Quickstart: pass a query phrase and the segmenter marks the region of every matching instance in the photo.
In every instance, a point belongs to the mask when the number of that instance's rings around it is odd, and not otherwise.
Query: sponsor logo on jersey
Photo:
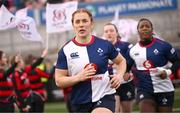
[[[95,76],[90,79],[95,81],[97,80],[101,80],[104,79],[100,76]]]
[[[143,64],[143,65],[146,69],[150,69],[154,67],[153,63],[149,60],[146,60]]]

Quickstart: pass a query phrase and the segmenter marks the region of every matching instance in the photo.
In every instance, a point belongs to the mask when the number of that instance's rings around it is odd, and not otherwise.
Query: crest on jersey
[[[153,51],[155,55],[158,55],[159,53],[160,52],[156,49]]]
[[[176,51],[175,50],[173,47],[171,50],[171,54],[172,54]]]
[[[100,48],[98,48],[97,52],[98,52],[101,57],[103,54],[103,50]]]

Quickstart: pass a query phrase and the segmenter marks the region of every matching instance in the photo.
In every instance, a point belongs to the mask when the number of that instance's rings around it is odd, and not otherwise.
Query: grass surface
[[[67,113],[67,111],[66,106],[64,102],[58,102],[54,103],[46,103],[45,108],[45,113]],[[173,109],[174,113],[180,113],[180,89],[176,89],[175,94],[175,98],[174,105]],[[137,105],[134,105],[133,111],[138,111],[138,109]]]

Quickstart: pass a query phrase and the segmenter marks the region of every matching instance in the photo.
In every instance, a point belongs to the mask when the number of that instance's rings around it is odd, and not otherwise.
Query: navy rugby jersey
[[[90,63],[94,63],[97,65],[98,69],[96,74],[93,79],[87,81],[81,82],[80,82],[72,87],[71,98],[72,103],[77,104],[79,104],[91,102],[95,102],[97,101],[105,95],[115,93],[115,89],[110,88],[109,76],[108,71],[108,59],[114,59],[119,53],[111,43],[105,40],[92,36],[91,42],[87,44],[81,44],[77,42],[76,42],[75,38],[70,41],[59,51],[58,56],[56,67],[56,68],[61,69],[68,69],[68,73],[70,76],[74,76],[84,68],[86,64]]]
[[[177,55],[175,49],[168,43],[159,39],[155,38],[153,38],[153,40],[149,45],[145,46],[143,46],[139,43],[138,43],[130,49],[129,53],[130,57],[134,60],[131,61],[134,61],[134,65],[132,69],[133,73],[137,78],[138,82],[137,81],[137,86],[138,90],[140,90],[152,93],[169,92],[174,91],[174,88],[171,81],[169,77],[168,77],[165,79],[161,79],[158,75],[159,72],[158,71],[154,71],[154,69],[158,67],[167,69],[171,67],[169,60],[170,61],[171,61],[176,58]]]
[[[116,43],[114,45],[116,49],[119,53],[121,53],[122,56],[127,60],[128,60],[127,57],[128,59],[127,54],[127,52],[133,45],[128,42],[122,41],[121,41],[118,39]],[[131,81],[133,79],[131,76],[130,80],[127,81],[123,80],[122,79],[121,84],[123,84]],[[112,71],[112,74],[116,73],[116,69],[112,69],[113,73]],[[109,67],[112,68],[112,67],[113,66]]]

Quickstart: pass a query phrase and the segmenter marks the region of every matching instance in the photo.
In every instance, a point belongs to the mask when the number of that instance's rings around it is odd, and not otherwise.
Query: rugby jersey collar
[[[89,43],[80,43],[75,40],[75,36],[72,40],[76,45],[81,46],[87,46],[91,45],[94,41],[95,39],[95,35],[94,37],[92,34],[91,39]]]

